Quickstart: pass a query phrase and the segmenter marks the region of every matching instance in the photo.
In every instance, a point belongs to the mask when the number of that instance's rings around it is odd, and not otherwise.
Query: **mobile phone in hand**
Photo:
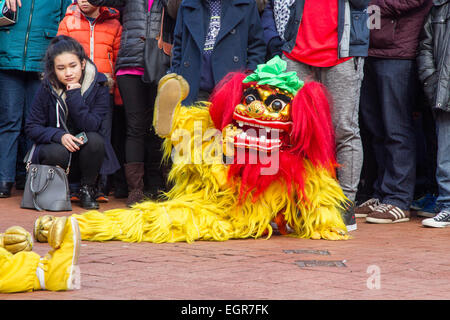
[[[88,140],[87,136],[85,132],[80,132],[82,133],[77,134],[75,137],[83,141],[83,145],[87,143],[88,141]],[[80,146],[80,144],[76,142],[74,142],[78,145],[76,146]]]

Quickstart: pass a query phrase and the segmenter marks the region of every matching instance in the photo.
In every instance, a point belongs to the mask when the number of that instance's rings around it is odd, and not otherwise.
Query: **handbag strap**
[[[39,206],[37,198],[38,195],[44,191],[45,191],[48,186],[50,182],[53,178],[55,174],[55,169],[51,168],[48,169],[45,183],[40,190],[36,191],[34,188],[33,183],[37,175],[37,167],[33,167],[32,169],[30,183],[30,189],[32,196],[34,207],[39,211],[43,211],[43,209]]]
[[[24,159],[24,161],[26,164],[26,171],[28,172],[30,166],[32,162],[33,155],[35,151],[36,147],[36,144],[33,144],[32,148],[30,150],[26,155]],[[69,152],[69,160],[67,166],[67,167],[65,170],[66,175],[68,175],[70,171],[70,169],[72,158],[72,152]],[[69,132],[69,131],[64,121],[59,122],[63,125],[64,129],[68,134]]]
[[[162,10],[161,19],[160,33],[158,37],[157,36],[159,50],[160,49],[162,49],[166,55],[170,56],[171,54],[172,44],[168,43],[163,41],[163,29],[165,12],[165,8],[163,6]]]
[[[67,167],[65,171],[66,173],[66,175],[68,175],[70,171],[70,167],[72,158],[72,152],[69,152],[69,159]],[[65,122],[66,121],[62,121],[60,122],[64,128],[64,130],[68,133],[70,133]]]
[[[34,143],[32,147],[25,157],[24,161],[26,164],[26,170],[28,173],[29,169],[29,168],[32,162],[33,155],[35,151],[36,147],[36,143],[35,145]],[[66,175],[68,175],[70,171],[70,169],[72,158],[72,152],[69,152],[69,160],[67,166],[67,167],[65,170]]]

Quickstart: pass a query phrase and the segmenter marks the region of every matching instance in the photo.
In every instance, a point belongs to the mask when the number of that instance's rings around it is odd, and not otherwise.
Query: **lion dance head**
[[[216,128],[227,134],[232,132],[231,141],[235,159],[230,166],[229,175],[231,179],[239,177],[241,182],[240,194],[243,198],[251,192],[255,198],[264,191],[272,182],[281,178],[285,180],[289,186],[296,183],[298,192],[302,193],[305,176],[304,159],[308,159],[314,166],[324,168],[334,175],[336,166],[334,134],[331,120],[329,98],[324,86],[317,82],[309,82],[305,83],[298,78],[295,72],[286,72],[286,62],[277,56],[264,64],[260,64],[253,74],[231,73],[217,85],[211,97],[210,114]],[[276,161],[277,170],[272,174],[261,174],[263,168],[275,165],[264,160],[264,156]],[[259,160],[249,161],[248,155],[253,152],[260,155]],[[242,154],[246,155],[246,161],[238,161],[237,157]]]

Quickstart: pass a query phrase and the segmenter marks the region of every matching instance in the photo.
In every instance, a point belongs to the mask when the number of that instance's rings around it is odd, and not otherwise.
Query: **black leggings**
[[[145,83],[141,80],[141,76],[135,75],[119,75],[117,80],[121,96],[123,100],[126,117],[126,130],[125,153],[125,159],[126,163],[139,162],[144,162],[151,163],[158,166],[161,161],[162,155],[161,149],[162,139],[155,134],[152,124],[154,105],[157,89],[156,85],[150,85]],[[146,162],[146,150],[149,149],[148,154],[149,158]]]
[[[69,177],[69,181],[76,181],[79,179],[82,185],[86,184],[91,185],[95,184],[99,172],[104,159],[104,138],[99,134],[95,132],[86,133],[89,142],[80,147],[79,151],[72,153],[72,159]],[[65,170],[68,164],[70,152],[61,144],[57,143],[52,143],[50,144],[45,144],[40,146],[39,153],[39,164],[59,166]]]

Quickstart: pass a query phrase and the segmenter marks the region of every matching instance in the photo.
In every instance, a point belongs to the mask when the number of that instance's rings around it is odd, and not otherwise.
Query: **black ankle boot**
[[[12,182],[0,182],[0,198],[7,198],[11,196],[11,190],[14,183]]]
[[[80,189],[79,198],[80,196],[80,206],[85,209],[89,210],[94,209],[98,209],[99,205],[95,197],[96,195],[95,190],[93,185],[82,185]]]

